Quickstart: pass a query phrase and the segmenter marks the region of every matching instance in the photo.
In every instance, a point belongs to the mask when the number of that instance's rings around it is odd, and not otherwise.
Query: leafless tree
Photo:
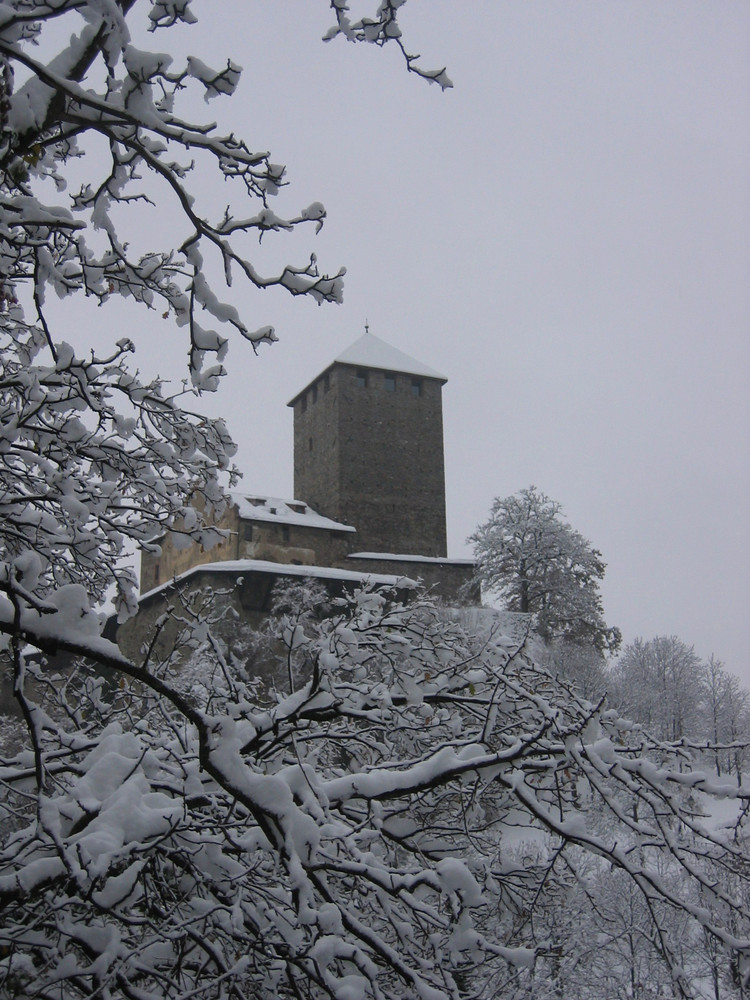
[[[122,617],[134,610],[135,581],[125,559],[130,545],[153,545],[153,531],[172,528],[209,545],[213,531],[189,499],[199,492],[208,512],[221,506],[233,448],[224,424],[199,413],[197,394],[219,386],[227,341],[212,326],[220,324],[254,344],[274,337],[270,326],[252,330],[208,282],[208,255],[221,262],[224,276],[332,302],[341,295],[341,273],[321,274],[314,259],[263,276],[246,253],[247,238],[324,221],[324,208],[316,203],[285,219],[269,207],[285,171],[236,137],[181,115],[182,99],[195,86],[209,97],[232,95],[239,73],[231,62],[215,73],[194,57],[180,67],[133,44],[129,25],[143,13],[155,31],[195,20],[188,0],[10,0],[0,6],[2,148],[0,154],[0,630],[3,660],[21,713],[23,746],[9,739],[0,758],[3,836],[0,851],[0,994],[49,1000],[186,1000],[190,998],[456,998],[500,982],[506,994],[525,989],[546,944],[512,923],[495,925],[490,918],[506,900],[526,900],[531,912],[568,851],[582,851],[622,872],[654,919],[657,939],[679,995],[692,993],[665,910],[701,926],[727,948],[742,977],[749,946],[744,787],[732,787],[733,828],[719,830],[701,814],[726,787],[690,770],[691,748],[657,742],[556,682],[519,643],[495,635],[478,641],[446,623],[427,601],[401,606],[390,594],[364,588],[321,620],[299,617],[280,633],[311,670],[277,693],[239,673],[213,619],[224,612],[195,594],[167,608],[137,655],[129,658],[102,635],[102,598],[113,587]],[[118,294],[159,309],[186,330],[190,382],[177,393],[133,368],[129,341],[74,350],[44,307],[49,290],[64,296],[80,292],[105,305]],[[136,254],[125,232],[132,203],[147,204],[152,183],[170,192],[181,208],[188,233],[179,245]],[[372,18],[350,19],[346,4],[334,0],[335,35],[400,47],[396,0],[378,4]],[[190,183],[192,160],[210,165],[236,198],[220,218],[209,219]],[[522,866],[504,864],[503,845],[518,831],[551,844],[549,857]],[[66,174],[79,156],[90,166],[89,180],[65,201]],[[184,684],[190,649],[200,650],[210,684]],[[444,73],[429,74],[403,49],[408,67],[446,87]],[[736,881],[706,876],[708,861]],[[676,876],[665,881],[654,858]],[[64,37],[55,56],[40,56]],[[174,635],[163,654],[159,636]]]

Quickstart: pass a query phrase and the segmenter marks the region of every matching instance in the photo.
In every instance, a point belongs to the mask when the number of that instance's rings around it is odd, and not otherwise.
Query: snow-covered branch
[[[683,752],[649,739],[627,722],[560,689],[524,648],[498,636],[473,638],[443,621],[429,602],[400,606],[389,593],[368,589],[335,604],[326,618],[299,617],[294,628],[279,624],[308,675],[296,689],[283,694],[285,653],[279,649],[278,689],[244,677],[233,648],[242,635],[217,604],[207,617],[200,597],[186,594],[166,612],[178,626],[173,651],[137,665],[92,632],[84,638],[72,602],[42,606],[16,587],[16,619],[30,647],[78,652],[100,666],[76,674],[77,708],[65,708],[59,697],[73,679],[44,687],[44,672],[27,657],[25,687],[30,704],[45,689],[47,701],[36,703],[43,782],[24,808],[32,762],[28,753],[3,760],[0,775],[18,822],[0,857],[0,898],[8,916],[0,940],[13,940],[12,974],[65,982],[69,996],[85,995],[103,976],[116,994],[174,996],[200,986],[222,996],[396,996],[458,997],[469,981],[477,992],[500,978],[521,988],[556,953],[525,922],[512,919],[522,898],[543,915],[562,868],[580,872],[584,856],[623,873],[650,912],[680,914],[699,932],[712,934],[730,954],[745,955],[750,947],[744,846],[710,819],[711,796],[726,793],[701,776],[690,782]],[[668,921],[659,916],[655,933],[680,995],[692,995]],[[537,844],[538,863],[509,864],[515,844]],[[55,942],[42,952],[25,916],[34,899],[35,920]],[[33,802],[42,821],[22,819]],[[732,789],[735,801],[746,801],[750,791]],[[104,728],[92,742],[95,717]],[[130,679],[109,687],[106,676]],[[13,629],[8,609],[1,628]]]
[[[176,106],[194,84],[202,88],[207,99],[234,94],[241,72],[231,61],[216,72],[194,56],[175,69],[171,57],[133,46],[127,21],[140,9],[130,0],[117,3],[25,3],[5,4],[0,30],[0,58],[4,66],[0,155],[0,250],[6,263],[2,276],[2,297],[18,311],[25,298],[54,346],[55,337],[44,316],[45,288],[51,285],[61,297],[80,291],[105,303],[113,295],[130,296],[152,308],[157,304],[191,332],[190,372],[196,389],[215,389],[223,370],[217,363],[203,370],[207,356],[222,361],[227,340],[205,326],[205,316],[234,328],[254,345],[261,339],[275,339],[270,325],[261,334],[248,330],[236,309],[223,301],[206,279],[203,247],[211,248],[230,285],[234,271],[258,289],[278,285],[297,295],[309,295],[319,302],[341,300],[343,268],[330,276],[319,272],[314,254],[302,265],[289,264],[277,275],[261,275],[242,245],[242,236],[289,230],[310,223],[320,230],[326,209],[317,202],[286,218],[273,212],[268,201],[285,184],[284,169],[234,135],[221,135],[212,122],[191,122],[176,114]],[[137,202],[152,205],[168,191],[182,214],[186,228],[179,247],[157,248],[132,257],[127,235],[118,233],[115,208]],[[190,173],[199,163],[232,187],[234,203],[212,222],[200,207],[199,189],[190,186]],[[67,203],[49,204],[42,194],[46,180],[65,190],[67,164],[82,157],[91,162],[90,179]],[[151,4],[153,27],[193,21],[188,4]],[[40,60],[35,45],[58,38],[63,22],[74,28],[83,19],[84,25],[51,60]],[[98,252],[96,234],[104,234],[107,246]],[[24,82],[15,90],[16,75]],[[155,192],[152,181],[165,189]]]
[[[611,957],[624,938],[646,951],[674,996],[692,990],[684,942],[703,940],[716,977],[722,961],[742,984],[750,951],[746,787],[706,775],[698,746],[658,741],[550,676],[526,641],[466,633],[420,596],[404,607],[392,592],[370,588],[311,606],[278,602],[262,635],[240,620],[229,594],[172,588],[157,619],[128,656],[103,635],[103,602],[112,592],[121,621],[136,611],[135,578],[125,559],[136,545],[156,552],[164,529],[209,548],[215,541],[234,449],[225,425],[196,411],[196,396],[220,384],[229,341],[214,325],[256,343],[276,337],[269,323],[250,330],[210,275],[338,302],[344,270],[321,275],[315,256],[266,277],[250,258],[249,243],[326,219],[320,202],[283,215],[269,206],[285,179],[284,168],[234,135],[182,112],[193,90],[210,100],[235,93],[240,69],[230,61],[216,71],[194,56],[181,63],[134,46],[129,25],[141,15],[152,31],[195,22],[191,0],[8,0],[0,5],[0,663],[13,719],[0,722],[0,995],[45,998],[268,1000],[452,1000],[474,996],[541,997],[572,995],[588,1000],[612,994],[608,970],[587,957],[591,980],[563,968],[571,953],[559,932],[572,913],[592,951]],[[135,368],[131,340],[72,347],[47,306],[50,289],[62,298],[79,292],[104,305],[118,295],[159,310],[185,330],[190,380],[176,392]],[[601,626],[596,588],[604,563],[581,537],[569,532],[555,551],[536,552],[525,570],[529,589],[543,578],[560,634],[569,634],[582,608]],[[404,0],[379,1],[372,17],[353,18],[346,3],[334,0],[335,36],[400,48],[410,72],[449,87],[445,71],[426,71],[404,45],[397,17]],[[165,195],[179,208],[182,229],[174,242],[138,251],[128,227],[134,208],[156,211]],[[715,754],[745,749],[735,716],[727,726],[719,716],[722,676],[716,672]],[[227,185],[230,205],[213,218],[194,180],[204,168]],[[562,564],[590,600],[560,607]],[[85,184],[65,194],[78,160],[88,165]]]

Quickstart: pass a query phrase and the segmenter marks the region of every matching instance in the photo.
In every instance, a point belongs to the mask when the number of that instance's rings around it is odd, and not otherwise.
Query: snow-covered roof
[[[434,379],[444,383],[448,381],[447,377],[428,366],[377,337],[367,331],[343,352],[288,402],[291,407],[305,389],[318,380],[324,372],[329,370],[334,364],[342,364],[391,372],[400,372],[420,377]]]
[[[406,576],[370,573],[312,565],[287,564],[261,560],[246,559],[221,561],[197,565],[141,595],[138,600],[142,601],[177,583],[181,582],[200,572],[225,573],[235,575],[245,573],[270,573],[282,577],[291,576],[309,578],[337,580],[354,584],[360,584],[365,580],[378,585],[393,586],[402,589],[415,589],[418,583]]]
[[[351,532],[356,532],[355,527],[333,520],[318,513],[303,501],[264,496],[259,494],[231,492],[231,498],[237,508],[240,519],[247,520],[273,522],[322,529]]]
[[[368,331],[335,359],[335,363],[346,364],[399,372],[440,380],[444,382],[448,379],[433,369],[396,348],[370,333]]]
[[[413,554],[399,554],[375,552],[355,552],[347,554],[347,558],[351,559],[376,560],[394,562],[400,561],[409,562],[429,563],[443,565],[456,565],[475,566],[475,560],[464,558],[433,557]]]

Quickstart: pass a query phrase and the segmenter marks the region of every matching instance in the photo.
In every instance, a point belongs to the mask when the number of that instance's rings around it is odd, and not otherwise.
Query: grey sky
[[[744,2],[677,0],[483,0],[411,0],[402,16],[407,45],[431,66],[446,65],[456,89],[445,94],[406,73],[396,53],[319,39],[332,20],[324,0],[197,4],[201,25],[188,36],[190,49],[218,61],[229,55],[246,69],[237,99],[209,108],[252,144],[288,166],[290,183],[274,208],[290,214],[319,198],[329,211],[323,232],[268,237],[254,259],[263,271],[315,251],[324,270],[348,266],[344,306],[319,308],[276,291],[240,297],[249,327],[272,323],[282,341],[254,359],[237,343],[229,354],[230,381],[216,403],[229,418],[248,489],[285,496],[292,493],[292,418],[284,403],[369,325],[372,332],[449,376],[444,393],[450,554],[467,555],[464,539],[488,513],[492,498],[534,484],[564,505],[569,521],[601,550],[609,566],[604,588],[607,620],[622,627],[625,639],[675,633],[750,682],[750,503],[750,342],[750,7]],[[171,351],[168,331],[155,325],[163,358]]]

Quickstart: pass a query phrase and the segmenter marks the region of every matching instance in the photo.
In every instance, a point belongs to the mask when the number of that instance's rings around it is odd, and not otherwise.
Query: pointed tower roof
[[[287,405],[293,406],[296,401],[307,389],[336,364],[375,369],[390,372],[399,372],[423,378],[434,379],[443,383],[448,381],[447,377],[375,336],[368,331],[354,342],[292,398]]]
[[[446,382],[447,378],[433,369],[396,348],[367,331],[335,359],[335,363],[366,367],[389,371],[396,371]]]

